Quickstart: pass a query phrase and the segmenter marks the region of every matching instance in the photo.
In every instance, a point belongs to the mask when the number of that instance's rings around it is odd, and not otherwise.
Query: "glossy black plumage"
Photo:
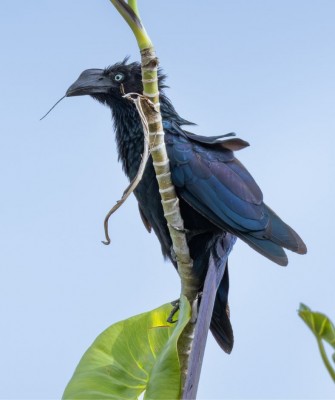
[[[170,162],[172,180],[179,196],[181,211],[187,231],[187,237],[191,255],[194,262],[194,272],[199,282],[199,292],[202,288],[208,266],[208,261],[211,254],[218,260],[224,246],[225,232],[230,232],[244,241],[261,254],[280,265],[286,265],[288,261],[283,247],[301,254],[306,253],[306,246],[294,230],[287,225],[268,207],[264,204],[262,192],[252,177],[244,167],[235,157],[233,151],[242,149],[249,145],[245,141],[235,138],[233,134],[211,137],[198,136],[182,129],[181,126],[193,124],[178,115],[170,101],[164,94],[164,77],[160,72],[160,99],[167,150]],[[113,117],[119,157],[125,172],[130,180],[134,178],[140,163],[143,150],[143,134],[141,122],[134,105],[122,97],[122,91],[142,93],[141,72],[139,63],[127,64],[126,60],[104,70],[94,69],[84,71],[67,92],[66,96],[89,95],[110,107]],[[149,158],[143,177],[135,192],[143,222],[149,231],[153,229],[160,242],[163,255],[169,258],[176,267],[171,245],[171,241],[162,209],[160,196],[151,158]],[[229,319],[228,299],[229,281],[227,268],[217,292],[210,329],[219,344],[227,353],[231,351],[233,344],[233,334]]]

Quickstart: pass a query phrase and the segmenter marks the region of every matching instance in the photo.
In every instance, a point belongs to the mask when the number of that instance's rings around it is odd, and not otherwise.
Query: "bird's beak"
[[[104,71],[101,69],[88,69],[81,73],[79,77],[68,89],[66,93],[66,97],[86,95],[99,94],[107,94],[113,85],[111,81],[108,77],[103,74]]]

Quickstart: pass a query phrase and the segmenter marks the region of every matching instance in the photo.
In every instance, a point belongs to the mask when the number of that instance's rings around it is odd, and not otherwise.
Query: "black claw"
[[[179,320],[173,320],[173,318],[176,313],[179,309],[179,299],[176,300],[171,302],[171,304],[173,307],[168,318],[167,317],[167,322],[172,324],[177,322]]]

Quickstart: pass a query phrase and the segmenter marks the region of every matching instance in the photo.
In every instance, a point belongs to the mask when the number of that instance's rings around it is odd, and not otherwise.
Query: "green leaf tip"
[[[307,306],[301,303],[298,311],[299,315],[304,321],[308,327],[312,330],[317,339],[321,339],[326,341],[328,343],[335,349],[335,328],[333,324],[330,320],[325,314],[318,312],[314,312]]]
[[[63,399],[137,399],[145,389],[144,399],[178,399],[180,395],[180,368],[177,347],[177,343],[180,335],[190,318],[190,307],[184,301],[181,305],[177,324],[168,324],[167,319],[172,309],[171,303],[169,303],[151,311],[130,318],[112,325],[99,335],[83,356],[64,392]]]

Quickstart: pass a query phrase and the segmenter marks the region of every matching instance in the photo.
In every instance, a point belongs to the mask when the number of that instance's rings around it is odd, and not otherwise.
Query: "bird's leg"
[[[171,302],[171,304],[173,307],[170,313],[168,319],[167,317],[167,322],[172,323],[170,324],[178,322],[176,321],[178,320],[173,320],[173,318],[176,313],[179,309],[180,301],[179,299],[176,300]]]
[[[174,315],[179,311],[180,305],[180,299],[170,302],[173,307],[166,321],[172,324],[177,322],[179,320],[173,320]],[[198,310],[198,309],[203,292],[201,291],[200,293],[199,291],[194,302],[193,301],[192,310],[193,321],[192,319],[191,322],[195,323],[197,318]]]
[[[201,292],[198,292],[197,295],[192,304],[192,310],[191,317],[192,315],[190,322],[192,323],[196,323],[198,317],[198,313],[200,304],[201,298],[203,294],[202,290]]]

